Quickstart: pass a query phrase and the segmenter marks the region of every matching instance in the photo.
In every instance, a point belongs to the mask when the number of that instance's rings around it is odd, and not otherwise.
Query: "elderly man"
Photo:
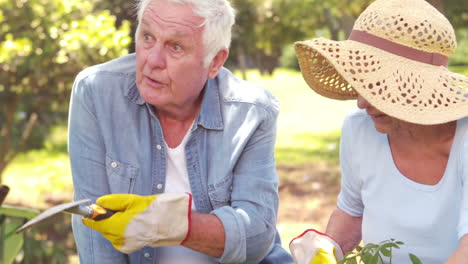
[[[194,263],[292,263],[291,257],[281,246],[275,226],[278,206],[277,175],[275,170],[274,147],[278,102],[270,93],[235,77],[222,66],[228,57],[234,11],[227,0],[140,0],[138,7],[138,27],[136,35],[136,53],[85,70],[77,76],[72,93],[69,121],[69,149],[76,200],[86,198],[98,199],[97,204],[117,212],[109,218],[97,221],[73,217],[73,229],[81,263]]]

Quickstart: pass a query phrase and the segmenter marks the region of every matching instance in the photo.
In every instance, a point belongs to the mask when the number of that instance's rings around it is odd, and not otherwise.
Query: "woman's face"
[[[357,100],[357,105],[360,109],[364,109],[371,118],[373,120],[376,130],[382,133],[388,134],[402,126],[401,125],[402,121],[387,115],[379,110],[373,106],[365,99],[359,94]]]

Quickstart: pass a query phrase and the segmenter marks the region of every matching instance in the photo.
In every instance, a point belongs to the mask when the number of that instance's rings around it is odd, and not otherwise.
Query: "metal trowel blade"
[[[44,211],[37,216],[27,222],[22,226],[18,229],[17,228],[16,233],[20,233],[29,228],[59,213],[64,212],[78,213],[82,210],[79,210],[80,205],[91,202],[90,198],[77,201],[68,203],[61,204],[50,208]]]

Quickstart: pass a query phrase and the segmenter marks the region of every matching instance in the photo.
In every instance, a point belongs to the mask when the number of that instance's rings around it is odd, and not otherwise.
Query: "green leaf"
[[[368,264],[377,264],[379,259],[379,254],[375,254],[369,261]]]
[[[409,253],[409,256],[413,264],[422,264],[421,260],[416,256],[413,254]]]
[[[4,205],[0,208],[0,215],[4,215],[9,217],[13,217],[24,218],[28,220],[32,219],[40,213],[37,210],[33,209],[26,208],[14,206]]]
[[[384,247],[383,246],[380,250],[385,257],[389,257],[390,259],[391,255],[391,250],[387,249],[389,248]]]
[[[361,255],[361,260],[365,263],[370,263],[370,261],[373,256],[374,255],[370,254],[366,253],[366,254]]]

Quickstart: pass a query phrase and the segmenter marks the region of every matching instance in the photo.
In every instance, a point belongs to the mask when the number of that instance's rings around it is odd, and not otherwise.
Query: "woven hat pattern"
[[[297,42],[295,47],[303,77],[309,86],[318,93],[327,97],[340,100],[355,99],[359,93],[375,107],[386,114],[408,122],[420,124],[440,124],[468,116],[468,77],[450,72],[445,66],[436,66],[402,57],[356,41],[333,41],[323,38],[318,38],[313,40]],[[424,51],[438,53],[449,57],[456,48],[456,41],[452,26],[444,16],[423,0],[378,0],[369,6],[356,21],[353,29],[363,31],[405,46]]]
[[[454,52],[457,46],[455,33],[449,21],[438,11],[424,0],[395,1],[381,1],[372,4],[359,16],[354,25],[354,30],[361,30],[406,46],[429,52],[434,52],[443,54],[449,56]],[[394,10],[397,12],[388,12],[388,10]]]

